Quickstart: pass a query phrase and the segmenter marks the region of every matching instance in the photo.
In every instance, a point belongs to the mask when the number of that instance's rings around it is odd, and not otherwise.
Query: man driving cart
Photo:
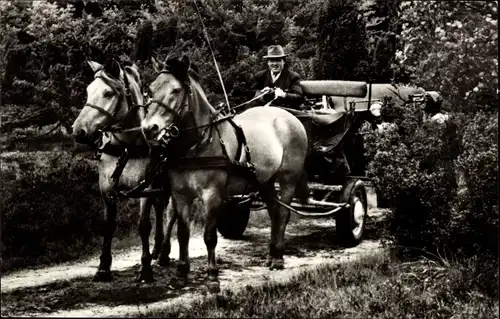
[[[287,55],[284,51],[281,45],[272,45],[268,47],[267,53],[264,57],[267,61],[268,69],[260,71],[253,76],[251,89],[255,91],[255,96],[263,95],[256,101],[267,103],[272,101],[272,105],[277,106],[282,106],[290,108],[299,109],[303,101],[303,95],[302,88],[299,84],[301,80],[299,74],[290,70],[286,64],[285,59]]]

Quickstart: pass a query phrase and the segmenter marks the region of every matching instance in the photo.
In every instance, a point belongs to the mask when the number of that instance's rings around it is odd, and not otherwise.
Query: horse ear
[[[182,63],[186,71],[189,70],[190,66],[190,61],[188,56],[184,55],[183,55],[181,59],[181,63]]]
[[[140,83],[140,75],[138,69],[138,67],[134,65],[125,67],[125,71],[129,74],[133,76],[134,80],[138,83]]]
[[[161,71],[164,67],[163,63],[158,61],[153,57],[151,57],[151,61],[154,69],[157,73],[161,72]]]
[[[139,68],[134,62],[131,66],[131,69],[132,67],[135,71],[139,72]]]
[[[94,73],[95,73],[103,68],[103,67],[104,66],[99,63],[94,61],[88,60],[87,61],[88,65],[90,66]]]

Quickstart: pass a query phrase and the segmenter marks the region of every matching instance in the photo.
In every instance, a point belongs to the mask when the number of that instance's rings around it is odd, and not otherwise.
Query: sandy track
[[[12,273],[1,278],[2,307],[1,316],[59,316],[74,317],[131,315],[154,309],[163,309],[179,303],[185,304],[198,299],[205,294],[204,282],[206,262],[206,251],[203,239],[199,236],[194,236],[190,242],[191,269],[189,285],[181,289],[174,289],[169,283],[175,268],[175,260],[169,269],[154,265],[156,282],[151,284],[135,283],[134,278],[139,268],[140,254],[140,247],[135,247],[114,255],[112,270],[116,279],[111,283],[93,283],[92,277],[97,269],[98,257],[36,270],[26,270]],[[217,255],[220,271],[221,289],[239,290],[247,285],[261,285],[267,282],[285,282],[301,271],[325,264],[348,262],[364,256],[376,254],[382,251],[379,244],[376,226],[369,227],[363,242],[356,247],[345,249],[336,244],[334,222],[327,220],[300,219],[287,228],[285,260],[286,269],[282,271],[271,271],[261,266],[266,256],[270,231],[269,228],[248,228],[242,240],[227,240],[219,236]],[[171,258],[178,258],[178,244],[173,241]]]

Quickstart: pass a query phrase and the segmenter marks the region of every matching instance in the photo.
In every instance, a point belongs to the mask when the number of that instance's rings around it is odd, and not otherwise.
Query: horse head
[[[154,68],[159,74],[157,78],[151,83],[148,89],[148,93],[151,98],[147,106],[147,112],[145,118],[140,125],[144,135],[151,139],[168,139],[179,136],[179,130],[187,126],[191,126],[195,129],[209,123],[211,118],[210,114],[214,109],[208,102],[199,82],[197,72],[187,56],[171,55],[163,62],[157,62],[154,58],[152,59]]]
[[[87,61],[94,73],[94,80],[87,86],[87,99],[85,104],[79,115],[72,125],[73,129],[73,135],[77,142],[84,143],[88,143],[97,132],[106,130],[115,125],[124,123],[135,106],[139,106],[143,105],[143,97],[141,93],[141,81],[137,66],[135,64],[123,67],[115,60],[109,60],[103,65],[93,61]],[[138,112],[139,119],[137,125],[145,114],[141,108]]]

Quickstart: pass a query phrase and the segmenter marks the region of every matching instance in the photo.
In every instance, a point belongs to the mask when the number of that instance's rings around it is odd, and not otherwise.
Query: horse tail
[[[299,199],[299,200],[302,204],[306,204],[308,202],[309,194],[309,188],[307,178],[307,174],[305,170],[305,168],[301,173],[299,180],[296,185],[295,192],[295,197]]]

